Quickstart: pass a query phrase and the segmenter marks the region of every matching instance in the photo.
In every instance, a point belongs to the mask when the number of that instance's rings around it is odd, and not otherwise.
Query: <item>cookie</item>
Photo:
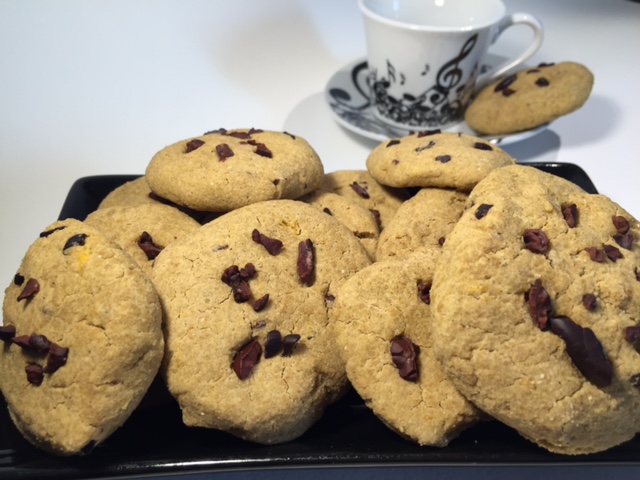
[[[136,261],[146,274],[150,274],[155,259],[166,246],[179,238],[200,228],[200,224],[191,217],[175,208],[159,203],[155,204],[144,204],[128,207],[114,207],[98,209],[87,216],[85,223],[101,230],[103,234],[117,244]]]
[[[253,129],[247,130],[228,130],[220,129],[200,136],[175,143],[164,148],[154,155],[146,169],[147,182],[154,193],[177,204],[200,211],[225,212],[247,205],[271,199],[295,199],[317,188],[322,181],[324,170],[319,157],[307,141],[300,137],[286,133]]]
[[[566,454],[585,454],[605,450],[632,438],[640,429],[640,329],[640,224],[610,199],[601,195],[589,195],[570,182],[528,166],[512,166],[494,171],[472,191],[464,214],[447,237],[431,288],[434,350],[454,384],[472,402],[492,416],[518,430],[525,437],[551,451]]]
[[[402,203],[409,198],[408,192],[403,189],[389,188],[380,184],[365,170],[343,170],[327,173],[319,189],[320,192],[329,192],[344,196],[354,201],[359,205],[371,211],[377,219],[380,230],[384,229]]]
[[[420,190],[410,199],[404,202],[381,234],[378,242],[375,257],[377,261],[400,259],[416,252],[422,252],[434,255],[439,254],[449,232],[457,222],[464,209],[468,195],[454,190],[428,187]]]
[[[463,430],[480,420],[479,411],[463,397],[447,378],[433,353],[430,332],[431,317],[429,296],[436,256],[415,253],[403,259],[375,263],[350,277],[337,292],[334,307],[331,312],[332,324],[350,382],[368,406],[391,429],[421,445],[444,447]]]
[[[3,305],[3,325],[0,329],[3,347],[0,351],[0,388],[5,397],[12,420],[28,441],[45,450],[60,455],[87,454],[124,423],[143,397],[159,368],[163,353],[160,300],[149,279],[129,256],[95,229],[76,220],[66,220],[49,226],[29,248],[13,280],[6,290]]]
[[[392,187],[430,187],[451,188],[463,191],[469,191],[492,170],[515,163],[514,159],[499,147],[477,137],[460,133],[444,132],[434,130],[415,133],[405,137],[393,139],[379,144],[369,155],[366,162],[367,168],[373,178],[380,183]]]
[[[135,206],[141,204],[161,204],[162,202],[159,197],[154,196],[144,176],[138,178],[124,183],[108,193],[100,203],[97,209],[124,206]]]
[[[556,64],[542,64],[537,67],[524,69],[494,82],[483,89],[472,102],[465,112],[465,120],[470,127],[479,133],[496,135],[513,133],[538,127],[577,110],[582,107],[589,97],[594,83],[594,77],[591,71],[583,65],[573,62],[564,62]]]
[[[274,200],[250,205],[230,212],[166,247],[155,263],[152,276],[165,310],[166,355],[163,370],[169,389],[180,405],[185,425],[220,429],[250,441],[266,444],[286,442],[300,436],[320,417],[325,407],[343,394],[347,385],[346,375],[332,336],[328,332],[328,311],[331,307],[335,291],[349,276],[371,263],[360,241],[339,221],[308,204],[291,200]]]
[[[315,191],[301,198],[300,200],[313,206],[332,216],[344,224],[361,242],[372,259],[375,259],[375,254],[380,233],[380,229],[376,215],[368,209],[359,204],[352,198],[328,192]]]

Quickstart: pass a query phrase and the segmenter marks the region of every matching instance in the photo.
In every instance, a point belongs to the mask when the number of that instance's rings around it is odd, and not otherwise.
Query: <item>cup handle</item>
[[[540,21],[532,15],[527,13],[515,13],[506,16],[498,23],[490,43],[493,44],[504,30],[512,26],[521,24],[528,25],[534,31],[534,38],[530,45],[518,56],[499,65],[490,71],[479,76],[476,85],[475,91],[477,92],[496,79],[519,66],[536,53],[542,44],[543,38],[543,27]]]

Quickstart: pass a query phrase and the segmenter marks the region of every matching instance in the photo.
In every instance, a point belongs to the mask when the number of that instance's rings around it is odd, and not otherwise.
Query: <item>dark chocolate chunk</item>
[[[486,204],[482,204],[476,209],[475,214],[476,219],[481,219],[486,216],[488,212],[493,206],[494,205]]]
[[[332,216],[332,214],[331,210],[327,207],[324,207],[322,211],[327,214],[331,216]]]
[[[362,198],[367,199],[371,198],[367,190],[367,186],[365,185],[364,187],[356,182],[354,182],[349,186]]]
[[[482,150],[491,151],[494,149],[493,148],[490,144],[481,142],[477,142],[474,144],[474,148],[477,149]]]
[[[386,148],[396,145],[400,143],[400,140],[396,139],[392,139],[387,143]]]
[[[39,235],[40,238],[45,238],[57,231],[63,230],[68,227],[64,226],[58,226],[60,227],[53,228],[53,229],[41,232]]]
[[[298,246],[297,269],[297,273],[301,281],[308,286],[312,285],[315,267],[315,254],[313,244],[309,238],[300,242]]]
[[[417,286],[418,290],[418,295],[421,301],[428,305],[430,305],[431,301],[430,294],[431,287],[431,283],[418,282]]]
[[[29,342],[30,336],[28,335],[22,335],[20,336],[15,336],[11,338],[11,342],[16,345],[17,345],[23,349],[28,351],[31,350],[31,346]]]
[[[186,143],[185,153],[189,153],[199,148],[205,144],[205,142],[199,139],[192,139]]]
[[[617,234],[613,236],[614,239],[619,246],[625,249],[630,250],[631,250],[634,241],[634,237],[631,233],[627,233],[625,234]]]
[[[233,151],[229,145],[225,143],[222,143],[215,146],[216,153],[220,162],[223,162],[227,159],[235,155]]]
[[[625,340],[636,347],[640,347],[640,326],[634,326],[630,327],[626,327],[624,331],[624,336]]]
[[[21,286],[24,282],[25,281],[25,277],[22,275],[18,273],[16,273],[14,277],[13,283],[17,286]]]
[[[513,95],[516,91],[510,88],[504,88],[506,89],[502,90],[502,95],[506,97]]]
[[[40,365],[33,363],[27,365],[25,369],[27,377],[28,382],[36,386],[40,386],[44,379],[44,373],[43,369]]]
[[[576,367],[588,381],[600,388],[606,387],[611,384],[613,375],[613,367],[611,363],[607,358],[602,345],[592,330],[588,328],[584,328],[577,324],[567,317],[552,317],[549,321],[549,325],[552,332],[564,340],[567,353]]]
[[[274,186],[280,185],[279,184],[281,180],[282,179],[276,178],[278,179],[275,179],[271,182],[275,185]]]
[[[160,254],[164,247],[159,246],[155,244],[151,236],[148,232],[144,231],[139,238],[137,242],[138,246],[142,249],[146,256],[149,261],[153,260]]]
[[[526,299],[528,303],[529,311],[531,317],[536,325],[540,330],[544,330],[548,327],[548,323],[552,313],[551,298],[539,279],[534,282],[534,283],[526,295]]]
[[[625,217],[621,216],[613,216],[612,221],[616,229],[617,233],[621,234],[625,234],[629,232],[630,226],[629,222]]]
[[[14,325],[2,325],[4,326],[0,326],[0,341],[3,341],[8,343],[12,341],[10,340],[15,337],[16,333],[16,329]]]
[[[578,221],[578,213],[576,204],[569,204],[561,206],[563,216],[567,224],[571,228],[576,228]]]
[[[25,286],[20,294],[17,298],[17,302],[25,299],[30,299],[34,297],[40,290],[40,285],[38,281],[34,278],[30,278],[27,282]]]
[[[252,232],[252,240],[257,243],[262,245],[267,251],[270,255],[274,255],[278,254],[281,250],[283,246],[282,241],[272,238],[266,236],[261,233],[255,228]]]
[[[287,334],[283,339],[283,351],[282,355],[286,357],[291,356],[293,352],[301,337],[297,334]]]
[[[66,250],[75,246],[84,246],[86,242],[87,235],[83,233],[72,236],[68,239],[63,248],[63,253],[66,253]]]
[[[538,65],[539,68],[549,67],[555,65],[555,63],[553,62],[549,62],[547,63],[543,62]]]
[[[262,157],[271,158],[273,157],[273,153],[270,150],[265,144],[257,142],[250,140],[252,141],[246,142],[249,144],[256,147],[255,151],[254,152]]]
[[[240,380],[244,380],[250,376],[254,367],[259,361],[262,351],[262,347],[257,339],[253,339],[240,349],[235,356],[231,366],[234,371]]]
[[[393,362],[398,369],[400,377],[408,381],[417,382],[419,376],[417,360],[417,357],[419,353],[419,347],[412,343],[411,340],[403,336],[399,336],[392,339],[390,350]]]
[[[536,85],[540,87],[544,87],[549,86],[550,83],[549,80],[544,77],[539,77],[535,82]]]
[[[597,297],[593,294],[591,294],[587,293],[589,294],[584,294],[582,298],[582,303],[585,308],[590,311],[592,311],[596,309],[597,305]]]
[[[248,134],[251,135],[256,134],[263,133],[264,130],[262,129],[258,129],[251,127],[249,130]],[[293,137],[294,139],[296,138],[294,137]]]
[[[512,74],[512,75],[506,77],[495,86],[494,91],[497,92],[503,91],[517,79],[517,75],[516,74]]]
[[[53,374],[60,368],[66,364],[68,357],[69,352],[69,348],[61,347],[55,343],[51,342],[48,356],[46,365],[44,368],[44,372],[48,374]]]
[[[34,333],[29,336],[29,344],[31,348],[35,353],[42,354],[46,354],[50,351],[51,343],[46,336]]]
[[[440,155],[436,157],[435,156],[435,160],[442,163],[446,163],[450,161],[452,157],[450,156],[452,155]]]
[[[381,215],[378,209],[370,209],[369,210],[372,214],[377,225],[380,230],[382,230],[382,224]]]
[[[605,255],[604,251],[596,248],[597,247],[588,247],[584,249],[589,255],[591,260],[595,262],[602,263],[604,262],[606,258]]]
[[[439,246],[443,246],[445,242],[446,238],[443,236],[438,239],[438,242]]]
[[[235,131],[231,131],[233,132],[226,132],[224,133],[225,135],[244,140],[248,140],[252,138],[249,132]]]
[[[528,250],[534,253],[538,254],[542,254],[547,252],[549,248],[549,240],[547,235],[542,230],[538,229],[527,229],[523,234],[523,238],[525,246]]]
[[[608,259],[614,262],[625,257],[623,255],[621,252],[617,247],[610,245],[605,244],[603,247],[603,250]]]
[[[441,129],[431,129],[433,130],[429,130],[419,131],[417,134],[417,138],[421,138],[421,137],[433,135],[441,133]]]
[[[252,303],[252,307],[255,312],[259,312],[263,310],[266,306],[268,302],[269,298],[269,294],[266,294],[261,297],[257,299]]]
[[[277,355],[281,351],[283,343],[281,334],[278,330],[273,330],[268,332],[265,344],[265,359],[273,357]]]
[[[217,129],[208,131],[204,133],[204,135],[217,134],[226,134],[227,132],[228,131],[224,128],[219,128]]]

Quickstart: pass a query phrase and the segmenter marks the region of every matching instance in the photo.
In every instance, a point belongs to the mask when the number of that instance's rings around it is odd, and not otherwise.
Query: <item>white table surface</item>
[[[217,128],[253,127],[288,131],[306,138],[322,156],[326,171],[365,168],[366,155],[377,143],[365,140],[335,124],[323,99],[323,89],[330,76],[344,65],[365,55],[363,26],[355,0],[233,0],[118,0],[104,1],[60,0],[0,0],[0,278],[8,286],[26,249],[44,227],[56,219],[69,188],[77,178],[90,175],[142,173],[153,154],[167,144]],[[585,170],[599,189],[640,219],[640,150],[638,146],[640,134],[640,3],[630,0],[505,0],[510,12],[527,11],[537,16],[545,26],[545,43],[529,64],[570,60],[585,64],[596,74],[592,95],[582,109],[553,123],[548,130],[526,141],[504,147],[520,161],[551,161],[575,163]],[[491,51],[507,57],[520,51],[531,35],[526,26],[508,30]]]

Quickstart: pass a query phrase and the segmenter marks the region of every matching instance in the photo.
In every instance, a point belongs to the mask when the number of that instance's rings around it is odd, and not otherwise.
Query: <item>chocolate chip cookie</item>
[[[129,256],[95,229],[76,220],[66,220],[50,225],[29,248],[15,276],[5,292],[3,307],[3,325],[0,329],[0,388],[7,402],[10,415],[16,426],[28,441],[45,450],[60,455],[88,453],[124,423],[141,400],[157,372],[163,355],[163,337],[161,327],[161,306],[156,291],[147,277]]]
[[[588,194],[568,181],[527,166],[510,166],[494,171],[472,191],[465,212],[447,238],[433,279],[432,300],[434,350],[450,379],[467,398],[490,415],[518,430],[522,435],[550,451],[567,454],[584,454],[605,450],[632,438],[640,429],[640,343],[640,223],[606,196]]]

